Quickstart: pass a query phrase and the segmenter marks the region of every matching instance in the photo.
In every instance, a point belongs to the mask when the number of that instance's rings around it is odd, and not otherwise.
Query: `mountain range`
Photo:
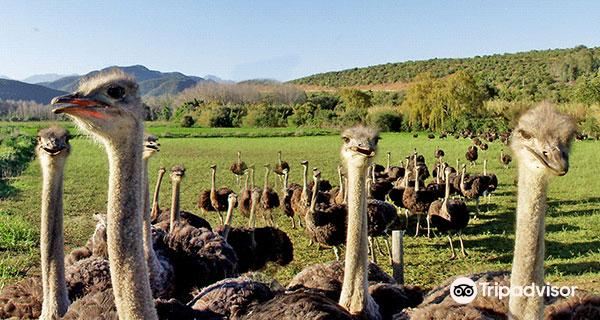
[[[0,84],[0,100],[31,100],[45,104],[49,102],[52,97],[69,92],[75,91],[81,79],[112,68],[118,68],[135,77],[139,84],[140,92],[141,96],[157,96],[167,94],[176,94],[201,82],[218,80],[223,81],[216,77],[212,80],[207,80],[203,78],[195,76],[189,76],[179,72],[168,72],[164,73],[156,70],[151,70],[144,66],[140,65],[135,65],[131,66],[112,66],[99,70],[95,70],[83,75],[75,75],[63,76],[56,74],[48,74],[31,76],[21,81],[1,79]],[[45,81],[33,84],[27,82],[40,80]]]

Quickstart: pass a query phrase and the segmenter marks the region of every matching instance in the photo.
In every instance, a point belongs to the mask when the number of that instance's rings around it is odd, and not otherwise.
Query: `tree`
[[[584,76],[580,77],[573,88],[572,95],[572,100],[574,101],[583,103],[588,105],[596,103],[600,103],[600,73],[594,75]]]
[[[194,117],[187,115],[182,118],[181,125],[183,127],[192,127],[195,123]]]
[[[346,111],[353,109],[367,109],[372,106],[371,100],[371,96],[367,93],[360,90],[354,89],[342,89],[340,92],[340,99]]]

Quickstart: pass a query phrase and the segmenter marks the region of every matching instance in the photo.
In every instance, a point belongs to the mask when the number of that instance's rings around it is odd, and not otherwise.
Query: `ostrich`
[[[163,178],[166,172],[166,168],[161,166],[159,169],[158,177],[155,186],[153,198],[151,210],[151,220],[153,224],[157,222],[156,221],[160,212],[159,205],[159,197],[160,187],[162,183]]]
[[[283,176],[283,173],[284,169],[287,169],[289,173],[290,169],[290,167],[288,163],[287,162],[282,160],[282,152],[280,151],[278,151],[278,158],[277,162],[274,167],[273,172],[278,175],[282,180]]]
[[[504,164],[505,169],[507,169],[509,165],[512,161],[512,157],[509,155],[504,153],[504,151],[502,148],[500,155],[500,161],[503,166]]]
[[[390,182],[394,182],[398,179],[404,176],[405,170],[404,168],[397,166],[391,166],[391,152],[387,151],[387,164],[384,172],[387,176],[387,177]]]
[[[434,193],[429,190],[420,190],[420,179],[416,178],[414,187],[405,187],[403,195],[403,202],[405,207],[411,212],[417,216],[417,224],[416,229],[415,236],[418,236],[420,225],[420,218],[421,214],[427,214],[428,209],[430,204],[435,200]],[[415,157],[415,164],[413,168],[415,177],[419,177],[420,167],[417,165]],[[428,227],[427,225],[428,235],[429,235],[430,226],[429,225],[429,219],[427,219]]]
[[[169,232],[172,231],[173,222],[176,220],[182,223],[186,223],[196,228],[205,228],[209,230],[212,230],[210,223],[204,219],[190,212],[180,210],[180,193],[182,180],[185,175],[185,168],[181,165],[176,165],[171,168],[170,178],[172,185],[171,202],[171,206],[170,210],[163,210],[154,222],[155,227],[165,232]]]
[[[455,251],[452,242],[450,231],[457,231],[461,247],[461,252],[465,258],[467,256],[462,239],[462,230],[467,226],[470,216],[466,205],[463,200],[453,199],[449,199],[450,192],[449,181],[450,169],[446,168],[444,172],[445,176],[445,195],[443,199],[434,201],[431,205],[428,212],[428,219],[430,219],[432,225],[442,232],[448,232],[447,236],[449,241],[452,254],[450,259],[455,259],[456,257]]]
[[[296,229],[295,214],[296,216],[292,202],[294,192],[303,190],[301,186],[295,183],[289,184],[289,173],[287,169],[284,169],[284,182],[282,192],[281,201],[279,202],[283,203],[283,208],[284,214],[290,218],[291,222],[292,229]],[[300,216],[300,214],[297,215]]]
[[[238,207],[240,212],[244,217],[248,218],[250,213],[251,199],[251,194],[254,187],[254,165],[250,165],[246,171],[246,175],[245,179],[244,186],[240,192]]]
[[[132,78],[117,69],[91,77],[81,83],[76,93],[54,98],[51,104],[58,105],[52,112],[59,114],[63,113],[72,118],[82,130],[92,135],[105,146],[109,160],[109,183],[107,217],[108,221],[107,238],[111,276],[117,313],[120,319],[158,319],[152,298],[147,266],[144,260],[142,220],[144,203],[140,189],[143,177],[142,170],[143,115],[144,109],[138,91],[138,85]]]
[[[488,207],[492,193],[497,189],[498,184],[498,180],[496,175],[492,173],[488,174],[487,167],[487,159],[484,159],[483,166],[483,174],[482,176],[487,180],[486,184],[486,188],[483,191],[483,196],[487,196],[486,201],[486,207]],[[486,211],[489,211],[489,208],[486,208]]]
[[[440,164],[443,160],[444,155],[445,157],[445,152],[437,146],[435,151],[434,154],[435,157],[438,161]]]
[[[64,240],[63,225],[63,177],[65,164],[70,153],[69,134],[65,129],[58,127],[50,127],[39,132],[37,138],[38,142],[35,150],[41,166],[43,179],[42,186],[40,245],[42,279],[35,277],[27,278],[15,284],[4,287],[0,294],[0,318],[35,318],[50,319],[59,318],[63,316],[70,304],[65,279],[64,254],[63,247]]]
[[[343,244],[345,239],[345,233],[347,209],[345,205],[340,205],[332,204],[327,201],[318,201],[320,178],[321,173],[315,168],[313,171],[313,177],[314,181],[311,200],[309,209],[305,216],[306,230],[311,241],[332,247],[337,260],[339,260],[339,246]]]
[[[466,160],[470,162],[471,165],[474,165],[476,160],[478,159],[478,150],[477,146],[473,145],[471,146],[469,146],[465,155]]]
[[[265,173],[264,184],[260,201],[261,205],[261,209],[267,213],[263,213],[265,218],[272,227],[275,223],[272,212],[275,208],[279,207],[280,203],[278,194],[270,187],[268,186],[269,182],[269,176],[271,169],[269,164],[265,164]],[[283,169],[288,171],[289,169]]]
[[[285,232],[273,227],[253,228],[240,228],[231,226],[231,222],[233,215],[233,210],[236,205],[237,199],[237,195],[233,193],[228,196],[228,210],[224,226],[218,228],[214,231],[219,233],[234,249],[238,258],[237,269],[239,273],[258,270],[262,269],[268,262],[273,261],[282,266],[289,264],[293,259],[293,246],[291,241]]]
[[[233,192],[230,188],[222,187],[217,190],[216,187],[216,174],[217,166],[213,164],[210,166],[211,172],[211,189],[201,192],[198,203],[198,207],[204,212],[217,212],[219,216],[220,223],[223,224],[224,222],[222,212],[226,210],[227,206],[227,199],[229,194]]]
[[[248,167],[245,162],[241,160],[241,153],[239,150],[237,153],[237,161],[233,163],[230,167],[230,170],[234,175],[236,179],[236,183],[239,187],[240,181],[239,182],[240,176],[243,176],[248,168]]]
[[[515,236],[514,257],[511,273],[503,272],[490,272],[467,276],[477,283],[483,282],[522,287],[532,284],[538,288],[544,286],[543,262],[544,258],[544,220],[547,200],[546,193],[551,176],[564,176],[568,170],[568,156],[576,127],[571,118],[556,111],[547,104],[543,104],[525,113],[521,118],[511,140],[511,146],[518,161],[519,177]],[[449,279],[445,284],[431,291],[419,308],[407,312],[403,315],[397,315],[396,319],[450,319],[450,317],[468,319],[506,318],[515,319],[596,319],[600,313],[600,297],[585,293],[578,293],[573,297],[561,299],[545,299],[548,304],[544,309],[544,296],[511,296],[507,301],[494,296],[479,296],[467,305],[458,305],[449,296],[450,284],[454,279]],[[467,313],[471,316],[461,317]]]
[[[472,176],[468,178],[468,183],[466,183],[465,173],[466,171],[466,166],[464,163],[462,166],[462,172],[460,180],[460,189],[461,193],[465,198],[470,199],[474,199],[476,203],[476,211],[474,219],[477,219],[477,215],[480,213],[479,204],[479,198],[487,188],[487,182],[490,180],[486,177],[480,176]]]
[[[338,305],[323,295],[304,291],[298,291],[279,295],[265,303],[258,305],[248,312],[242,319],[364,319],[382,319],[378,306],[369,294],[367,274],[368,262],[367,219],[367,203],[365,191],[366,171],[376,151],[377,143],[379,139],[378,133],[374,130],[360,126],[345,130],[342,135],[344,142],[341,153],[348,169],[348,209],[347,246],[342,287]]]

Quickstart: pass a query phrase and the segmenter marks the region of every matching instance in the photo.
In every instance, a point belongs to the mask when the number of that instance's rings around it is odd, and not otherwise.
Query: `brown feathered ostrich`
[[[435,151],[434,154],[435,158],[437,159],[439,163],[443,162],[443,157],[445,156],[445,152],[437,146]]]
[[[420,187],[420,179],[416,178],[414,187],[405,187],[403,195],[403,201],[404,205],[412,214],[417,215],[417,223],[415,235],[417,237],[419,233],[421,216],[423,214],[427,214],[430,204],[435,200],[434,193],[429,190],[423,189],[423,191]],[[419,177],[420,166],[416,162],[416,156],[415,159],[415,164],[413,167],[414,173],[414,177]],[[427,229],[429,235],[430,228],[429,223],[429,219],[426,219],[428,224]]]
[[[393,183],[394,182],[398,179],[404,176],[405,170],[405,168],[398,166],[392,166],[391,163],[391,152],[387,152],[387,160],[386,167],[384,173],[387,177],[388,181]]]
[[[270,227],[255,228],[247,227],[232,227],[231,222],[233,215],[233,211],[236,205],[237,199],[237,194],[231,193],[228,199],[228,207],[225,225],[216,229],[215,232],[219,233],[232,246],[236,253],[238,259],[236,267],[238,273],[242,273],[250,271],[256,271],[265,267],[268,262],[274,262],[282,266],[289,264],[293,259],[293,245],[286,233],[276,228]]]
[[[339,246],[344,243],[346,236],[346,221],[347,209],[346,205],[342,205],[332,204],[327,201],[318,201],[320,178],[321,172],[315,168],[313,171],[313,178],[314,182],[311,194],[310,206],[305,216],[306,233],[308,234],[310,241],[318,244],[332,247],[337,260],[339,260]]]
[[[473,166],[478,158],[478,150],[477,146],[473,145],[472,145],[470,146],[469,146],[465,155],[466,160]]]
[[[254,187],[254,165],[250,165],[246,171],[246,175],[244,183],[244,186],[240,192],[238,208],[243,217],[249,218],[250,214],[251,200],[251,194]]]
[[[504,151],[502,148],[500,155],[500,161],[503,166],[504,164],[505,169],[507,169],[509,165],[512,161],[512,157],[509,155],[504,153]]]
[[[58,127],[53,127],[39,131],[37,138],[36,154],[40,162],[42,173],[42,187],[40,245],[42,278],[33,277],[22,280],[15,284],[5,286],[0,293],[0,318],[30,318],[57,319],[63,316],[70,304],[65,280],[63,214],[63,178],[66,161],[70,153],[69,134],[65,129]]]
[[[379,308],[369,294],[367,272],[368,267],[367,212],[366,186],[365,182],[366,171],[375,152],[379,137],[377,131],[363,127],[355,127],[344,131],[342,135],[344,142],[341,152],[348,169],[348,209],[347,246],[344,270],[344,277],[340,297],[339,304],[320,294],[301,290],[278,295],[265,303],[258,304],[241,319],[381,319]]]
[[[307,211],[310,204],[310,192],[308,188],[308,161],[304,159],[301,163],[303,170],[303,179],[302,186],[300,190],[297,189],[293,191],[290,202],[295,215],[297,214],[300,226],[303,226],[303,221]]]
[[[283,185],[282,194],[280,201],[283,205],[284,214],[290,218],[291,222],[292,229],[296,229],[296,223],[295,218],[296,214],[294,210],[294,206],[292,205],[292,201],[294,194],[294,192],[299,191],[301,192],[302,188],[303,187],[296,183],[289,184],[289,173],[287,169],[284,169],[284,181]],[[300,214],[297,215],[300,221]]]
[[[264,184],[260,200],[261,208],[263,212],[263,216],[268,223],[274,227],[275,223],[272,212],[275,209],[279,207],[280,203],[278,194],[269,186],[269,177],[271,169],[269,164],[265,164],[265,171]]]
[[[245,174],[248,167],[244,161],[242,161],[241,157],[241,153],[239,150],[237,153],[237,160],[230,167],[230,171],[234,174],[236,181],[236,183],[239,187],[240,183],[240,177],[244,175]]]
[[[288,171],[289,172],[291,168],[287,162],[282,160],[282,152],[280,151],[278,151],[278,159],[273,169],[273,172],[280,177],[281,180],[283,177],[283,173],[284,169],[287,169]]]
[[[517,221],[515,233],[514,257],[511,273],[503,272],[492,272],[468,275],[477,284],[484,282],[508,286],[521,286],[534,285],[540,288],[545,285],[543,271],[544,249],[545,211],[547,206],[546,193],[550,177],[565,175],[568,170],[568,156],[576,127],[571,118],[556,111],[547,104],[543,104],[523,114],[511,140],[511,146],[518,161],[519,175],[517,210]],[[466,305],[457,304],[450,296],[450,284],[455,278],[451,278],[440,287],[432,289],[419,308],[411,310],[402,315],[398,315],[395,319],[538,319],[596,319],[600,313],[600,296],[578,291],[574,297],[554,299],[538,296],[513,296],[508,299],[500,299],[496,296],[479,295],[470,303]]]
[[[186,223],[196,228],[205,228],[209,230],[212,230],[210,223],[204,219],[190,212],[180,210],[180,196],[181,184],[184,177],[186,169],[183,165],[176,165],[171,168],[170,178],[172,186],[171,199],[171,206],[169,210],[163,210],[153,222],[155,227],[165,232],[170,232],[173,225],[173,221],[177,220],[182,223]]]
[[[477,219],[477,216],[480,212],[479,203],[479,199],[483,194],[484,190],[486,190],[488,181],[487,177],[479,176],[477,175],[471,176],[467,179],[465,178],[466,166],[464,163],[462,166],[462,172],[460,180],[460,190],[462,195],[467,199],[471,200],[475,200],[476,204],[476,211],[473,219]]]
[[[445,194],[443,200],[437,200],[432,203],[428,212],[428,219],[430,219],[432,227],[436,227],[438,231],[447,233],[448,238],[452,254],[450,259],[455,259],[456,256],[451,236],[451,232],[457,232],[463,257],[467,256],[462,239],[462,231],[468,224],[470,217],[466,204],[461,199],[450,199],[449,175],[452,171],[448,168],[444,171],[445,177]]]
[[[141,189],[143,176],[142,171],[143,114],[145,109],[138,93],[138,85],[133,79],[120,71],[113,70],[106,73],[101,73],[81,83],[76,93],[54,98],[51,103],[58,106],[52,112],[65,114],[70,118],[84,131],[92,135],[105,146],[109,160],[108,222],[107,237],[111,276],[117,313],[120,319],[158,319],[152,298],[147,266],[144,262],[142,212],[144,206]]]
[[[223,217],[222,212],[226,210],[227,206],[227,199],[229,194],[233,192],[232,190],[226,187],[222,187],[216,190],[216,174],[217,166],[213,164],[210,166],[211,172],[211,189],[202,191],[199,197],[198,207],[204,212],[218,212],[220,222],[222,225],[224,221]]]

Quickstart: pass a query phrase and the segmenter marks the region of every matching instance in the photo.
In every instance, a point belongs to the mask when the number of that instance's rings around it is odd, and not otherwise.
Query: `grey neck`
[[[68,297],[65,279],[64,256],[63,212],[63,176],[66,157],[54,157],[47,155],[40,155],[40,159],[43,178],[41,212],[41,237],[40,242],[43,297],[42,310],[40,319],[57,319],[64,315],[70,303]]]

